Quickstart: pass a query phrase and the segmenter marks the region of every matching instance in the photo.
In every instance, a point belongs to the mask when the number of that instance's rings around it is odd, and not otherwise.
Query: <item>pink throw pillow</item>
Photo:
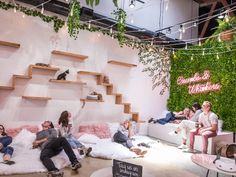
[[[98,137],[102,139],[105,138],[111,138],[111,134],[110,129],[108,125],[109,124],[103,123],[97,123],[95,124],[80,125],[79,128],[79,133],[84,133],[96,135]]]

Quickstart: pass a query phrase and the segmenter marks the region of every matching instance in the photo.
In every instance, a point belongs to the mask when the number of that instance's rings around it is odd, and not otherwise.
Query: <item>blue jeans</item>
[[[158,119],[153,122],[155,123],[159,123],[163,125],[171,121],[175,120],[175,116],[172,112],[168,112],[170,113],[167,113],[165,118]]]
[[[12,140],[12,137],[8,136],[3,136],[5,137],[0,137],[0,142],[3,146],[1,150],[0,148],[0,152],[4,154],[4,155],[8,155],[12,156],[14,149],[10,146],[7,145],[11,144]]]
[[[113,137],[114,142],[121,144],[126,147],[130,149],[132,146],[133,148],[132,140],[122,133],[122,132],[119,131],[115,133]]]
[[[69,143],[73,149],[75,149],[83,147],[84,145],[77,140],[73,135],[68,135],[70,136],[66,137],[66,139]]]

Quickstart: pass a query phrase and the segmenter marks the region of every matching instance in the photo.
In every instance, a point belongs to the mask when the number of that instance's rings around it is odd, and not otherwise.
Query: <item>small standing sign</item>
[[[114,159],[113,162],[113,166],[112,171],[113,177],[142,177],[142,168],[143,168],[142,166],[129,163],[117,160]]]

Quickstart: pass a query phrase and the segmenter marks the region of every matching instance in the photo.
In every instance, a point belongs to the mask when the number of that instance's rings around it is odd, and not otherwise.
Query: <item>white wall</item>
[[[118,3],[119,7],[121,7],[126,11],[127,15],[127,24],[133,25],[138,27],[147,29],[154,32],[154,31],[162,29],[180,23],[187,21],[193,18],[198,17],[198,11],[199,7],[198,3],[197,3],[192,0],[141,0],[145,2],[144,4],[137,2],[135,8],[131,9],[129,6],[129,0],[119,0]],[[107,17],[114,18],[114,15],[111,14],[115,8],[112,1],[103,1],[101,0],[99,5],[94,7],[93,8],[95,13],[101,14]],[[184,35],[183,33],[183,39],[188,39],[192,37],[197,39],[197,28],[190,28],[188,31],[187,29]],[[166,34],[170,37],[179,39],[179,34],[178,30],[179,26],[172,29],[172,35]],[[86,5],[85,0],[81,0],[81,5],[90,8],[92,7]],[[167,32],[164,29],[163,33]],[[160,15],[160,10],[161,12],[161,18]]]
[[[125,117],[131,117],[123,113],[123,107],[120,105],[116,105],[114,96],[109,96],[105,94],[105,87],[96,85],[95,79],[90,76],[78,76],[76,71],[85,70],[100,72],[107,74],[114,85],[114,91],[123,94],[124,102],[130,102],[132,105],[132,111],[139,112],[142,120],[148,119],[152,116],[159,116],[166,107],[168,92],[161,96],[159,94],[160,88],[152,90],[151,78],[147,74],[142,72],[143,66],[138,63],[138,51],[126,47],[120,48],[117,41],[102,35],[99,37],[97,33],[92,33],[85,31],[81,31],[77,40],[72,39],[68,35],[65,27],[58,32],[60,33],[55,33],[51,24],[44,23],[38,17],[28,17],[22,18],[22,13],[18,12],[0,10],[0,40],[19,43],[22,45],[19,49],[15,49],[8,47],[0,46],[0,85],[11,85],[12,74],[27,74],[29,65],[39,62],[46,63],[59,67],[61,70],[70,69],[70,74],[66,79],[71,80],[80,79],[87,82],[87,86],[82,86],[74,84],[59,84],[48,82],[49,78],[56,78],[57,74],[49,72],[33,70],[33,78],[29,80],[17,80],[15,90],[12,91],[0,90],[0,122],[11,126],[10,121],[16,124],[20,122],[27,122],[27,124],[32,124],[46,120],[51,120],[56,122],[60,114],[64,110],[69,110],[80,121],[118,121]],[[85,108],[81,110],[81,105],[80,98],[84,97],[93,90],[103,93],[105,103],[86,103]],[[50,54],[53,49],[83,54],[89,56],[85,62],[81,62],[71,59]],[[108,59],[113,59],[138,64],[137,68],[126,68],[114,65],[107,64]],[[53,99],[48,101],[28,100],[22,99],[21,95],[42,96],[49,96]]]

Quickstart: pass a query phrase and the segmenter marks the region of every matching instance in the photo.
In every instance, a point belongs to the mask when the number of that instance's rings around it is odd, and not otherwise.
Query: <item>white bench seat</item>
[[[148,127],[148,135],[155,138],[169,142],[175,144],[180,145],[182,142],[181,136],[179,135],[175,136],[168,134],[171,132],[175,131],[178,125],[179,124],[168,123],[164,125],[162,125],[157,123],[155,124],[149,124]],[[233,143],[233,133],[231,132],[218,132],[218,135],[215,137],[209,138],[208,141],[208,153],[211,154],[215,154],[215,147],[217,142],[223,141],[229,143]],[[194,149],[199,150],[197,151],[202,151],[202,140],[201,136],[196,136],[195,139]]]

